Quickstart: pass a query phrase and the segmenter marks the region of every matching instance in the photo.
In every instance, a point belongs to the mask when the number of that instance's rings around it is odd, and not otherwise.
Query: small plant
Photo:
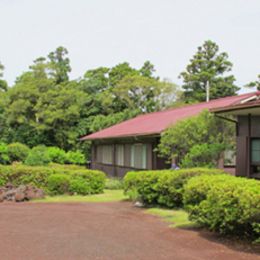
[[[105,189],[114,190],[118,190],[123,189],[123,181],[121,179],[117,178],[107,178],[106,180]]]
[[[30,151],[30,148],[27,146],[21,143],[16,142],[18,143],[13,143],[8,145],[8,154],[10,158],[11,162],[17,161],[22,162],[24,162],[28,155]]]
[[[54,174],[49,176],[47,181],[48,189],[51,195],[58,195],[65,194],[69,192],[71,179],[70,176],[69,176],[65,174]]]
[[[83,178],[76,178],[71,181],[69,191],[73,194],[83,195],[87,195],[92,194],[91,184]]]
[[[48,165],[51,161],[47,151],[47,149],[45,146],[39,145],[41,146],[37,146],[32,149],[26,159],[25,162],[26,165],[35,166],[39,166]]]

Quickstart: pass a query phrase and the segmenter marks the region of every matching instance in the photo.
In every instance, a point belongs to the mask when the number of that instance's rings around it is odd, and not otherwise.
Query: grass
[[[160,208],[151,208],[147,210],[146,209],[146,213],[162,217],[164,221],[165,221],[170,223],[170,227],[176,227],[189,228],[196,227],[196,224],[192,222],[188,219],[188,213],[183,210],[172,210]]]
[[[47,196],[46,198],[32,201],[35,203],[41,202],[42,203],[57,203],[76,202],[113,202],[125,200],[128,198],[124,195],[122,190],[104,190],[104,193],[100,194],[84,196],[78,195],[69,196],[71,195],[50,196]]]

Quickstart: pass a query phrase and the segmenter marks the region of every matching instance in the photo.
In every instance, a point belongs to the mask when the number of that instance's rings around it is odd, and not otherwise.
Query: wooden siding
[[[143,169],[139,169],[131,167],[131,146],[137,143],[141,143],[146,145],[146,169],[150,170],[155,169],[160,169],[169,168],[170,166],[166,163],[164,159],[158,157],[157,153],[154,150],[158,143],[158,137],[147,137],[145,138],[127,138],[116,140],[118,139],[112,140],[100,140],[92,142],[92,155],[91,168],[101,170],[108,174],[110,176],[119,177],[123,177],[128,171],[137,170],[145,170]],[[116,151],[113,149],[113,157],[114,159],[112,164],[105,164],[100,161],[101,155],[98,153],[101,153],[101,149],[98,149],[98,146],[107,145],[112,145],[115,150],[118,144],[124,145],[124,166],[120,165],[116,165],[115,155]]]
[[[251,140],[254,138],[260,138],[260,116],[252,116],[248,115],[246,116],[238,116],[238,127],[237,146],[237,150],[236,171],[236,175],[239,176],[250,177],[253,173],[253,167],[251,161]]]

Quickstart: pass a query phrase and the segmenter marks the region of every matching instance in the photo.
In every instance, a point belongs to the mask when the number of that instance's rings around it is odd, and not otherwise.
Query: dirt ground
[[[260,259],[260,254],[247,245],[230,242],[225,242],[208,233],[189,230],[169,228],[160,218],[144,213],[142,209],[135,208],[128,202],[115,202],[111,203],[68,203],[64,204],[26,203],[0,203],[0,260],[28,260],[49,259],[53,260],[66,259],[76,260],[81,259],[135,259],[150,259],[157,259],[218,260]]]

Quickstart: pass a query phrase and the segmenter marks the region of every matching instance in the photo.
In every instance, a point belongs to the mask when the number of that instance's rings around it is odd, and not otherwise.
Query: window
[[[123,166],[124,166],[124,145],[116,145],[116,165]]]
[[[260,139],[252,139],[251,144],[251,162],[253,163],[260,164]]]
[[[100,145],[98,146],[97,147],[97,161],[101,163],[108,164],[112,164],[113,162],[113,146],[111,145]]]
[[[112,164],[113,162],[113,149],[112,145],[103,145],[102,154],[102,163],[108,164]]]
[[[147,157],[146,153],[147,147],[145,144],[135,144],[131,146],[131,167],[141,169],[146,169],[147,167]]]

